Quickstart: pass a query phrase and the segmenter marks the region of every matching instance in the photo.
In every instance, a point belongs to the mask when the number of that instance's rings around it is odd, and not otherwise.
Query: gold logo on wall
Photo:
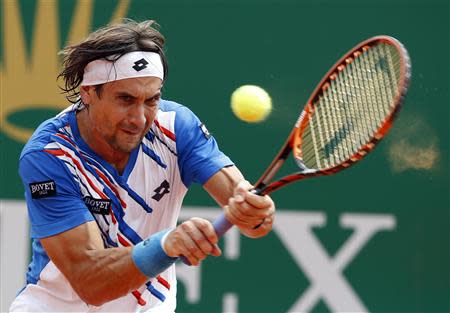
[[[3,14],[3,59],[0,65],[0,130],[11,138],[20,142],[26,142],[31,135],[34,129],[16,125],[8,119],[14,113],[38,109],[61,110],[69,105],[57,85],[56,78],[61,69],[60,60],[57,54],[62,47],[59,42],[58,1],[42,0],[37,1],[31,46],[31,54],[27,55],[23,26],[18,1],[14,0],[6,0],[1,3]],[[89,34],[92,22],[93,0],[79,0],[76,4],[68,35],[66,44],[76,43]],[[110,21],[123,18],[127,12],[130,0],[120,0],[117,5]]]

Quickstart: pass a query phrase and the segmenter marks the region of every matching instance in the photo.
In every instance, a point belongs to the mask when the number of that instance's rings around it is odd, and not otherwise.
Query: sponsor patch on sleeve
[[[32,198],[35,199],[43,198],[47,197],[54,196],[57,194],[55,181],[51,180],[47,181],[31,183],[30,182],[29,186]]]
[[[87,207],[91,213],[95,214],[108,215],[111,203],[111,199],[97,199],[90,196],[87,196],[83,198],[83,199]]]
[[[203,123],[200,126],[200,128],[207,140],[208,139],[211,137],[211,134]]]

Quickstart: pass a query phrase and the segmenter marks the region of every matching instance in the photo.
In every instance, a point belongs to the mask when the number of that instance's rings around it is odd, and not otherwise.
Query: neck
[[[121,174],[122,174],[130,157],[130,153],[118,151],[114,149],[104,140],[98,136],[94,134],[95,130],[93,130],[91,126],[89,126],[93,124],[89,120],[87,109],[85,108],[77,113],[76,116],[78,126],[81,137],[92,150],[110,164]]]

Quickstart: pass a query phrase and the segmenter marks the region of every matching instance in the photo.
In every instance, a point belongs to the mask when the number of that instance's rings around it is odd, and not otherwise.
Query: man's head
[[[168,67],[167,60],[163,51],[165,40],[163,36],[158,30],[159,25],[155,21],[151,20],[138,23],[134,21],[126,19],[122,23],[112,24],[97,30],[89,35],[85,40],[78,44],[69,46],[63,49],[60,53],[63,57],[63,69],[59,75],[64,81],[63,91],[67,92],[67,98],[70,102],[74,103],[79,100],[79,92],[78,88],[83,80],[86,66],[92,61],[97,60],[106,59],[113,62],[128,53],[135,51],[146,51],[158,53],[163,64],[164,78],[166,78],[168,73]],[[96,90],[100,91],[103,86],[99,85]]]
[[[161,93],[162,84],[167,75],[167,62],[163,52],[164,37],[154,27],[158,25],[153,21],[138,23],[127,19],[124,23],[107,26],[96,31],[80,44],[67,47],[62,51],[64,68],[60,75],[65,81],[65,89],[69,101],[74,102],[81,100],[86,108],[82,113],[82,133],[90,146],[107,159],[113,154],[126,154],[132,151],[141,141],[144,135],[148,132],[156,114]]]

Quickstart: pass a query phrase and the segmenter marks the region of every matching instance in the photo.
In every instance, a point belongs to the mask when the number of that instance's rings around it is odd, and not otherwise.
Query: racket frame
[[[409,85],[410,75],[410,59],[407,51],[399,41],[392,37],[383,35],[379,35],[368,39],[360,43],[343,55],[330,69],[324,76],[309,98],[305,107],[301,113],[286,141],[275,158],[255,184],[255,189],[257,193],[262,195],[270,193],[292,182],[310,177],[328,175],[333,174],[349,167],[360,160],[371,151],[382,138],[386,135],[398,113],[407,91]],[[371,139],[347,160],[333,167],[325,169],[310,169],[306,167],[299,156],[301,155],[301,137],[309,122],[309,118],[314,112],[314,103],[321,93],[330,86],[330,81],[341,71],[363,52],[373,46],[381,42],[385,42],[395,47],[399,53],[400,57],[400,73],[399,77],[400,87],[394,98],[393,104],[389,112]],[[273,182],[270,182],[280,168],[288,157],[292,151],[300,171],[283,177]]]

